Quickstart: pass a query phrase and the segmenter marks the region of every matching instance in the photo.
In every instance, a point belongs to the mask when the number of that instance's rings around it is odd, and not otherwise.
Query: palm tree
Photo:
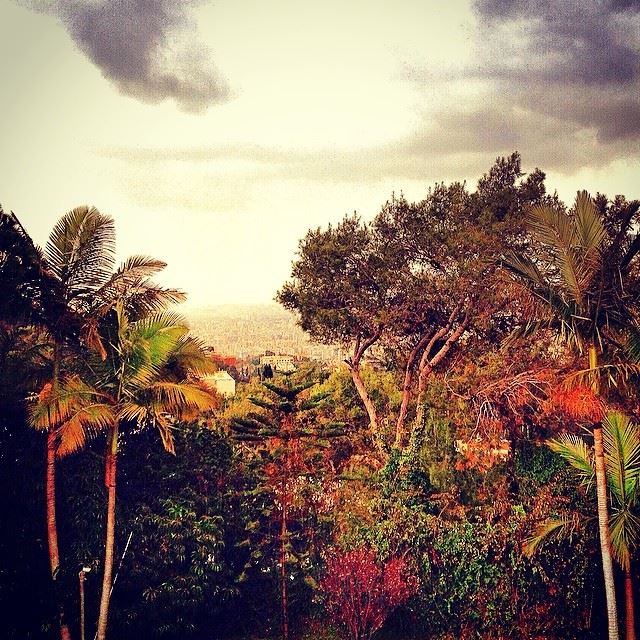
[[[599,359],[612,347],[620,345],[615,335],[627,329],[631,323],[629,272],[640,247],[639,236],[628,242],[633,217],[639,208],[635,201],[627,206],[616,230],[612,232],[606,228],[593,201],[586,191],[578,192],[573,209],[568,213],[558,208],[542,205],[532,207],[528,217],[528,227],[537,243],[537,259],[511,252],[502,263],[534,296],[537,306],[532,317],[515,336],[527,336],[542,328],[551,328],[577,355],[588,358],[585,376],[596,394],[600,391],[600,381],[604,374],[611,378],[617,373],[628,373],[630,367],[614,366],[610,362],[602,366]],[[611,540],[607,503],[605,463],[601,423],[595,423],[593,428],[599,533],[604,577],[610,640],[618,639],[617,611],[611,554]]]
[[[640,518],[638,514],[640,503],[640,428],[621,412],[611,412],[603,419],[603,435],[607,482],[612,500],[612,513],[609,522],[613,556],[625,573],[625,615],[626,640],[635,640],[635,621],[631,564],[632,553],[640,535]],[[571,465],[583,485],[589,488],[593,486],[595,467],[593,453],[581,437],[571,434],[563,434],[560,438],[549,440],[548,445]],[[551,518],[539,525],[524,549],[530,556],[549,535],[560,536],[572,528],[572,519],[562,518]]]
[[[81,340],[105,356],[105,352],[96,330],[99,319],[106,315],[123,291],[129,292],[129,304],[139,311],[151,311],[161,305],[182,300],[184,296],[181,292],[171,289],[161,289],[149,281],[150,276],[166,266],[163,262],[138,256],[129,259],[114,273],[115,257],[115,232],[113,218],[102,214],[94,207],[82,206],[71,210],[58,221],[51,233],[43,254],[39,252],[22,228],[23,234],[28,240],[50,290],[55,291],[55,299],[50,301],[51,293],[43,286],[43,305],[46,309],[46,326],[51,338],[52,361],[51,368],[51,380],[42,391],[42,397],[55,397],[58,393],[65,353],[71,349],[77,349]],[[56,513],[56,457],[61,455],[61,422],[51,411],[37,426],[47,430],[46,500],[47,508],[47,532],[51,575],[54,582],[60,617],[61,639],[67,640],[69,636],[56,580],[60,566]]]
[[[106,432],[105,481],[108,495],[104,569],[97,638],[105,640],[112,581],[115,535],[116,474],[120,435],[123,429],[154,426],[158,429],[165,449],[174,454],[172,431],[174,418],[189,410],[205,410],[214,407],[214,398],[195,384],[177,377],[183,370],[206,370],[209,362],[193,340],[187,337],[188,328],[183,320],[175,314],[159,314],[130,322],[125,310],[125,301],[119,300],[102,335],[106,345],[106,359],[93,365],[97,377],[91,384],[79,376],[72,376],[64,380],[57,393],[37,405],[32,415],[33,424],[46,424],[52,412],[60,425],[60,455],[66,455],[82,448],[87,438],[100,432]]]
[[[78,343],[81,313],[91,304],[92,295],[110,276],[113,268],[115,248],[115,232],[112,218],[101,214],[97,209],[84,206],[74,209],[61,218],[53,229],[46,246],[42,263],[56,281],[62,311],[48,327],[52,340],[52,366],[51,381],[44,391],[57,394],[64,351],[71,343]],[[59,572],[60,562],[56,516],[56,459],[59,437],[59,424],[50,414],[47,424],[46,474],[47,532],[51,575],[54,582],[60,617],[61,640],[67,640],[70,636],[66,623],[56,580]]]

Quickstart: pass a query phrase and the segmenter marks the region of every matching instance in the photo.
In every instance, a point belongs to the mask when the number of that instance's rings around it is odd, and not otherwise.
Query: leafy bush
[[[333,621],[345,627],[353,640],[369,640],[374,633],[381,629],[388,617],[396,608],[405,603],[418,590],[419,582],[411,567],[404,557],[394,557],[383,563],[378,562],[375,551],[364,546],[347,552],[337,552],[328,559],[324,575],[319,584],[325,598],[326,607]]]

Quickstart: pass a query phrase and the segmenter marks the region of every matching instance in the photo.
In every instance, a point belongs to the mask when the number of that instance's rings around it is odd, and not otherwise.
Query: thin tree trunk
[[[70,640],[71,636],[66,620],[60,584],[58,577],[60,566],[57,529],[56,514],[56,444],[57,437],[56,430],[51,428],[47,435],[47,441],[46,488],[47,535],[48,541],[49,557],[55,604],[57,608],[61,640]]]
[[[353,357],[344,361],[349,368],[357,392],[363,403],[369,419],[370,425],[370,430],[375,436],[378,432],[378,418],[376,408],[368,394],[360,373],[360,363],[367,349],[373,345],[380,337],[382,333],[382,326],[373,335],[363,340],[359,336],[355,341]]]
[[[396,433],[394,445],[397,448],[403,448],[407,439],[406,419],[408,412],[408,407],[411,395],[411,391],[413,380],[413,374],[416,361],[421,352],[425,347],[429,338],[428,334],[421,338],[409,354],[405,368],[405,373],[402,390],[402,400],[396,425]]]
[[[286,566],[287,520],[289,481],[289,466],[290,462],[289,453],[289,448],[291,445],[291,440],[287,438],[285,442],[284,463],[284,471],[281,491],[282,495],[282,511],[281,520],[280,543],[281,597],[282,631],[283,640],[288,640],[289,636],[288,613],[288,598]],[[292,425],[287,417],[285,425],[287,435],[289,435],[291,430]]]
[[[611,542],[607,499],[606,476],[602,430],[601,424],[596,424],[593,429],[598,521],[600,543],[607,610],[609,636],[609,640],[618,640],[619,637],[615,588],[611,550]],[[589,344],[589,368],[593,373],[598,367],[597,351],[594,344]],[[592,385],[593,390],[597,393],[599,388],[594,374]]]
[[[281,540],[281,556],[280,560],[281,568],[281,589],[282,611],[282,630],[283,640],[288,640],[289,636],[288,621],[288,601],[286,565],[286,545],[287,533],[286,508],[284,504],[283,505],[281,524],[281,530],[280,534]]]
[[[56,516],[55,491],[56,483],[56,467],[55,463],[57,434],[55,429],[51,428],[48,432],[47,439],[46,493],[47,521],[47,528],[50,568],[52,579],[56,580],[60,567]]]
[[[374,404],[369,396],[361,376],[358,364],[350,364],[349,367],[353,382],[366,410],[369,420],[371,432],[375,434],[378,432],[378,420],[377,411]]]
[[[435,368],[446,356],[454,344],[455,344],[465,331],[469,321],[468,312],[460,323],[456,328],[449,336],[443,345],[432,358],[429,357],[432,349],[437,340],[441,339],[452,328],[453,318],[451,316],[448,324],[437,332],[431,339],[424,352],[419,365],[417,410],[416,415],[415,425],[418,426],[422,424],[424,420],[425,406],[425,401],[424,397],[428,378]]]
[[[56,473],[57,425],[50,425],[47,435],[46,456],[46,511],[48,548],[54,599],[58,614],[61,640],[70,640],[71,636],[66,620],[60,584],[57,580],[60,568],[60,562],[56,514]],[[54,398],[58,391],[60,371],[60,354],[59,347],[54,340],[53,353],[52,387],[51,392]]]
[[[111,592],[115,537],[116,478],[117,444],[118,429],[116,425],[111,432],[110,442],[107,449],[105,465],[105,483],[108,493],[107,518],[105,540],[105,557],[102,590],[98,623],[97,640],[105,640],[107,627],[108,614]]]
[[[631,570],[629,566],[625,571],[625,610],[626,616],[625,620],[626,634],[626,640],[636,640],[635,628],[634,595]]]
[[[611,545],[606,487],[606,476],[602,432],[602,428],[599,424],[593,429],[596,475],[597,505],[599,532],[605,588],[609,633],[609,640],[615,640],[619,638],[615,589],[611,551]]]

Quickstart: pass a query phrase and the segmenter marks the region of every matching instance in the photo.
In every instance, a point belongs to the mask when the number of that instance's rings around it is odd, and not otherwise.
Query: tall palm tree
[[[529,335],[542,328],[551,328],[578,355],[586,358],[586,376],[595,392],[599,393],[603,374],[612,377],[615,373],[628,372],[628,368],[611,366],[611,361],[602,366],[600,360],[604,354],[609,355],[612,345],[620,345],[615,335],[633,323],[630,296],[629,272],[640,247],[638,236],[629,243],[632,220],[638,209],[637,202],[629,204],[614,233],[609,232],[592,199],[585,190],[577,194],[574,207],[568,212],[548,206],[533,206],[528,217],[528,227],[537,243],[533,247],[535,257],[510,252],[502,263],[533,295],[538,305],[533,316],[521,329],[519,336]],[[608,515],[605,464],[601,423],[595,423],[593,427],[598,520],[610,640],[618,640],[617,612],[611,553],[611,538]]]
[[[43,263],[56,281],[62,311],[48,328],[52,338],[52,370],[49,391],[53,394],[57,394],[59,384],[64,351],[79,338],[79,318],[92,300],[91,295],[107,281],[113,269],[115,249],[115,231],[112,219],[100,213],[97,209],[84,206],[72,210],[62,217],[52,230],[44,252]],[[59,423],[49,414],[47,424],[46,475],[47,534],[51,575],[54,582],[60,617],[61,640],[67,640],[70,636],[65,620],[57,579],[60,566],[56,512],[56,459],[59,437]]]
[[[46,325],[51,337],[52,362],[50,383],[43,389],[43,396],[57,396],[65,354],[72,350],[77,354],[80,341],[106,355],[96,329],[100,317],[104,317],[124,291],[128,291],[129,304],[139,312],[150,312],[161,306],[184,299],[184,295],[177,290],[160,288],[149,281],[150,276],[163,268],[166,264],[149,258],[137,256],[131,258],[115,271],[115,231],[113,219],[92,207],[83,206],[71,210],[60,219],[52,230],[43,254],[33,247],[41,268],[56,295],[52,302],[48,291],[43,305],[49,309]],[[45,422],[35,425],[47,430],[46,498],[47,512],[47,532],[51,575],[54,582],[60,617],[61,639],[67,640],[70,635],[64,616],[57,580],[60,564],[56,515],[56,456],[60,456],[61,428],[60,418],[50,411]]]
[[[626,640],[635,640],[635,625],[634,602],[631,566],[632,551],[637,547],[637,541],[640,534],[640,515],[637,510],[640,503],[640,429],[629,421],[627,417],[621,414],[613,414],[608,417],[610,428],[604,432],[607,470],[610,491],[614,504],[610,523],[613,549],[616,557],[625,574]]]
[[[632,553],[635,549],[640,535],[640,428],[620,412],[610,412],[603,421],[603,437],[607,482],[612,500],[612,511],[609,523],[611,532],[612,551],[615,559],[625,573],[625,640],[635,640],[635,620],[631,563]],[[549,446],[572,466],[582,484],[592,488],[595,471],[594,454],[581,437],[571,434],[565,434],[548,442]],[[551,518],[540,524],[524,548],[527,553],[532,554],[540,544],[551,535],[561,536],[572,528],[572,520],[565,518]]]
[[[35,408],[32,417],[35,424],[48,421],[48,414],[54,413],[60,424],[60,453],[66,454],[82,448],[88,436],[102,431],[107,433],[107,449],[105,459],[105,482],[108,495],[104,569],[97,638],[103,640],[106,635],[112,580],[115,534],[116,482],[117,457],[121,433],[124,428],[153,426],[158,429],[165,449],[174,454],[172,431],[173,419],[186,411],[208,409],[214,407],[214,400],[207,392],[185,379],[179,379],[180,372],[195,368],[204,370],[208,361],[187,336],[188,328],[179,316],[167,313],[155,315],[130,322],[125,309],[125,301],[120,300],[115,305],[103,334],[106,356],[104,360],[93,364],[96,378],[91,384],[76,375],[64,380],[57,393]]]

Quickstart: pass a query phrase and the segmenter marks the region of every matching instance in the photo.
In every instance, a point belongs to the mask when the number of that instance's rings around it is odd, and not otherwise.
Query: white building
[[[265,355],[260,358],[260,365],[262,369],[266,364],[270,365],[274,371],[285,372],[292,372],[296,370],[293,360],[293,356],[287,355]]]
[[[227,397],[231,397],[235,395],[236,387],[235,381],[228,372],[221,370],[212,374],[208,374],[202,377],[202,381],[208,386],[216,390],[220,394]]]

